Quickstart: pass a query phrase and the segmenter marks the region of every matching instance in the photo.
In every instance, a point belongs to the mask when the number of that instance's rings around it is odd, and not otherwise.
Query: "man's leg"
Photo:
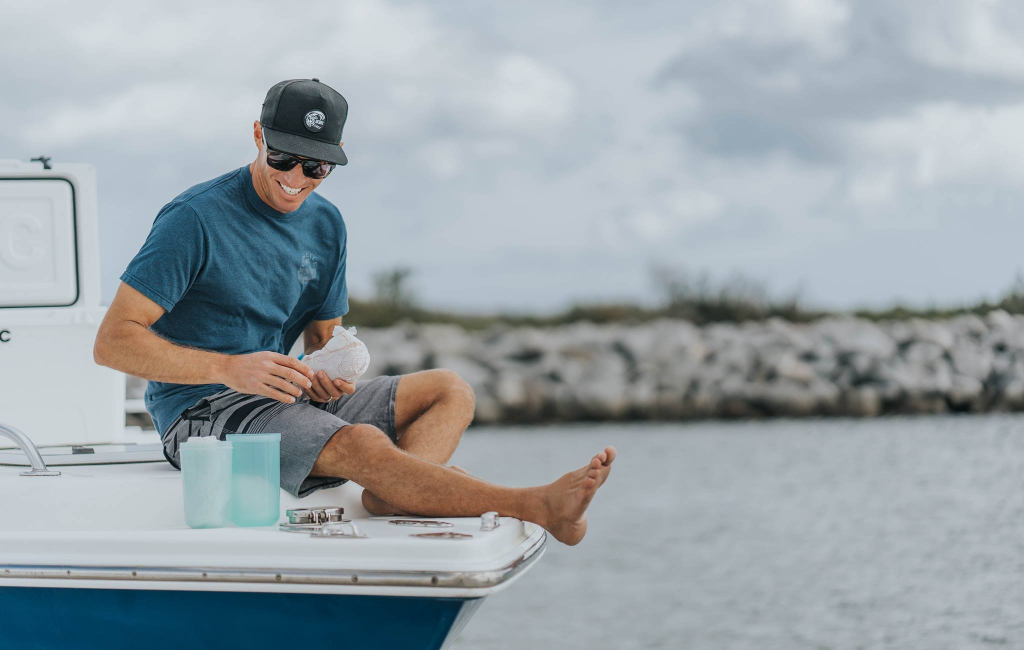
[[[475,408],[475,396],[471,387],[452,370],[436,369],[407,374],[400,378],[395,399],[395,422],[398,435],[398,446],[412,455],[438,463],[446,463],[452,456],[465,430],[472,420]]]
[[[442,369],[435,369],[408,374],[400,377],[395,399],[395,421],[398,438],[398,447],[412,455],[435,463],[444,464],[451,458],[465,430],[472,420],[475,407],[475,398],[472,388],[453,371]],[[366,489],[362,498],[364,507],[373,514],[405,513]]]
[[[578,543],[586,533],[587,522],[585,512],[597,490],[606,480],[615,456],[615,449],[609,446],[594,456],[584,467],[566,474],[549,485],[527,488],[509,488],[488,483],[433,462],[416,457],[396,447],[384,433],[371,425],[355,424],[340,428],[323,448],[313,467],[312,476],[343,476],[355,481],[388,503],[406,511],[432,516],[476,516],[489,511],[537,523],[549,531],[558,540],[570,545]]]

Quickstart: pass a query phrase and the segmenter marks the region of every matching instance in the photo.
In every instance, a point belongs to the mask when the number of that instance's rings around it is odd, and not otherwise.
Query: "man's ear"
[[[253,126],[254,130],[254,140],[256,145],[259,150],[262,143],[262,133],[261,126],[258,120],[255,121]]]

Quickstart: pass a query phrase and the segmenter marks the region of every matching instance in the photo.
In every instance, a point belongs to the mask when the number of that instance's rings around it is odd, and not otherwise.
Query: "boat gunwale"
[[[547,532],[538,527],[540,534],[537,540],[513,561],[498,569],[478,571],[347,570],[343,569],[308,570],[245,568],[102,566],[74,565],[0,565],[0,587],[4,579],[77,580],[109,580],[131,582],[171,582],[265,584],[340,585],[351,587],[426,587],[443,589],[460,588],[483,589],[495,587],[510,580],[540,557],[547,544]]]

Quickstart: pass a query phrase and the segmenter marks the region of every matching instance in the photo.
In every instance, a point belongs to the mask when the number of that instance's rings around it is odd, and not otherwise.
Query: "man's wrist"
[[[225,384],[225,380],[227,376],[227,368],[232,356],[228,355],[215,353],[208,367],[209,374],[207,383],[220,384]]]

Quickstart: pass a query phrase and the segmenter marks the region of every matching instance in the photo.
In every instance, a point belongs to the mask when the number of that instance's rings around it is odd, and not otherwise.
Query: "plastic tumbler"
[[[227,526],[230,521],[230,507],[232,488],[232,444],[212,437],[193,437],[185,441],[180,448],[180,463],[183,479],[183,492],[186,523],[193,528],[214,528]]]
[[[280,433],[262,433],[258,434],[230,434],[226,436],[233,446],[232,460],[231,521],[239,526],[266,526],[276,524],[280,517]]]

